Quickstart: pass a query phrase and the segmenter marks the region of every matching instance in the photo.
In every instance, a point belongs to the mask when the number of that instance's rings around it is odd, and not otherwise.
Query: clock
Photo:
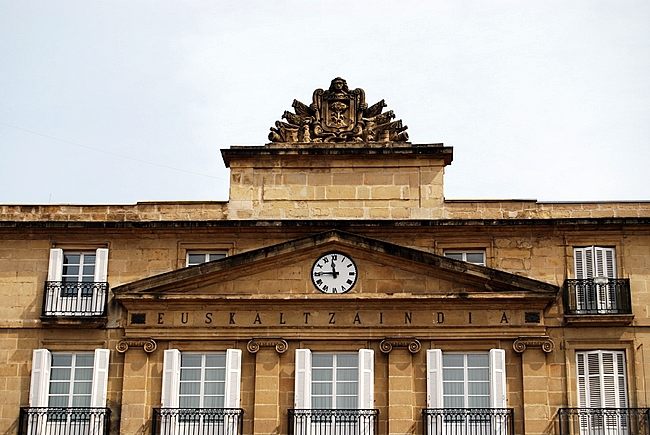
[[[312,266],[311,275],[313,283],[318,290],[324,293],[332,294],[348,292],[354,285],[357,279],[357,269],[353,260],[345,254],[338,252],[330,252],[319,257]]]

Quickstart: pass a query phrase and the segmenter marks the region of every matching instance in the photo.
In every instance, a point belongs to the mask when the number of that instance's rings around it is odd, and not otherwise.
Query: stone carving
[[[545,353],[549,353],[553,351],[555,347],[555,345],[551,338],[547,336],[541,336],[539,337],[520,337],[514,341],[513,345],[513,349],[518,353],[522,353],[526,350],[528,346],[540,346]]]
[[[338,77],[333,79],[328,90],[316,89],[313,94],[313,103],[308,106],[298,100],[294,100],[292,106],[296,113],[285,111],[281,117],[287,121],[276,121],[275,127],[271,127],[269,137],[270,142],[301,143],[346,142],[408,142],[408,134],[404,131],[409,127],[403,126],[401,120],[393,121],[395,116],[392,110],[382,113],[386,104],[384,99],[369,107],[366,103],[364,90],[359,88],[350,91],[344,79]]]
[[[251,353],[257,353],[261,347],[274,347],[277,353],[281,354],[287,351],[288,347],[288,343],[284,339],[280,338],[276,338],[256,339],[255,338],[250,340],[247,344],[247,350]]]
[[[116,346],[116,350],[120,353],[124,353],[132,346],[142,346],[145,352],[150,353],[156,350],[157,344],[152,338],[146,337],[140,338],[126,338],[119,341]]]
[[[380,350],[384,353],[390,353],[394,347],[404,347],[408,349],[410,353],[414,354],[418,352],[421,348],[421,344],[417,339],[413,338],[387,338],[382,340],[380,344]]]

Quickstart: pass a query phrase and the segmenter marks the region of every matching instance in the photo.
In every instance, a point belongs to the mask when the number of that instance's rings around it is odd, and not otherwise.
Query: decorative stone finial
[[[275,126],[270,128],[269,141],[275,142],[296,143],[349,142],[408,142],[407,126],[402,126],[402,120],[392,121],[395,117],[393,110],[381,113],[386,104],[384,99],[369,107],[366,103],[364,90],[359,88],[350,91],[344,79],[338,77],[333,79],[328,90],[316,89],[313,94],[313,103],[308,106],[297,100],[293,101],[294,114],[286,110],[282,116],[286,121],[276,121]]]

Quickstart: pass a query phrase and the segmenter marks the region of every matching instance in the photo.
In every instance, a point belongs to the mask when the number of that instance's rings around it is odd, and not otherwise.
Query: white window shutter
[[[47,281],[62,281],[63,255],[63,249],[54,248],[50,250],[49,264]]]
[[[110,353],[110,349],[96,349],[94,355],[93,377],[91,395],[91,406],[95,407],[106,408],[107,386]]]
[[[178,408],[179,404],[179,395],[180,371],[180,364],[181,354],[179,350],[175,349],[171,349],[164,352],[163,375],[162,385],[161,402],[163,408]]]
[[[595,276],[602,277],[606,277],[611,279],[616,278],[615,248],[593,247],[594,251],[595,265]]]
[[[574,271],[575,279],[586,279],[585,274],[585,253],[584,248],[574,248]]]
[[[242,351],[238,349],[228,349],[226,353],[226,377],[224,408],[240,408],[240,394],[241,372],[241,367]]]
[[[577,382],[578,394],[578,407],[582,408],[587,407],[587,383],[586,379],[587,375],[586,370],[585,353],[576,353]]]
[[[361,409],[374,409],[374,351],[371,349],[360,349],[358,354],[359,370],[358,379],[359,385],[358,408]]]
[[[578,392],[578,406],[592,408],[627,408],[628,404],[626,380],[625,355],[624,351],[597,351],[576,352],[576,357]]]
[[[443,408],[443,390],[442,367],[442,351],[439,349],[429,349],[427,352],[427,408]]]
[[[104,248],[100,248],[96,250],[95,274],[94,281],[97,282],[107,282],[107,273],[108,253],[108,249]]]
[[[505,350],[501,349],[493,349],[489,351],[490,373],[490,386],[491,390],[490,399],[492,408],[506,408],[506,371]]]
[[[295,358],[295,379],[294,402],[294,409],[311,409],[311,351],[308,349],[296,349]]]
[[[51,354],[47,349],[35,349],[33,352],[31,379],[29,398],[29,407],[48,407],[48,397],[50,376]]]

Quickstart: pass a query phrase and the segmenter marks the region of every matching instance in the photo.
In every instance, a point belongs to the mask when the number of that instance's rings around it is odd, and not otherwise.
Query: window
[[[574,247],[575,293],[576,307],[578,312],[604,313],[615,311],[620,306],[619,288],[615,280],[617,276],[615,256],[615,248],[609,247],[588,246],[590,247]]]
[[[468,262],[484,266],[486,265],[486,256],[484,250],[444,250],[444,256],[446,257]]]
[[[428,387],[427,396],[428,408],[506,408],[505,367],[505,350],[496,349],[483,353],[444,353],[438,349],[427,350],[427,381]]]
[[[186,264],[188,267],[224,258],[228,255],[225,251],[187,251],[187,255]]]
[[[241,412],[240,408],[241,350],[229,348],[226,352],[206,353],[181,353],[178,349],[165,350],[161,402],[163,407],[156,412],[160,419],[161,434],[169,434],[180,433],[184,435],[221,434],[237,434],[240,423]]]
[[[582,434],[603,433],[630,433],[630,421],[627,412],[628,405],[626,379],[625,360],[625,351],[615,351],[597,350],[576,352],[577,383],[578,393],[578,408],[597,408],[592,412],[580,411],[579,417],[580,429]],[[624,409],[621,413],[604,411],[603,408]]]
[[[175,349],[165,351],[164,358],[164,366],[162,400],[163,408],[239,408],[241,371],[241,350],[229,348],[226,352],[205,354],[183,353]]]
[[[98,316],[105,315],[106,301],[108,293],[107,272],[108,249],[102,248],[91,251],[75,251],[56,248],[50,250],[50,257],[47,282],[45,286],[45,304],[43,308],[44,315],[49,316],[57,315],[82,316]]]
[[[625,351],[611,351],[597,350],[576,352],[577,379],[578,391],[578,405],[582,408],[628,408],[625,366]]]
[[[343,352],[339,353],[313,353],[308,349],[296,349],[296,356],[294,409],[289,410],[294,435],[371,435],[375,433],[378,413],[374,407],[374,352],[369,349],[362,349],[354,353]]]
[[[106,397],[110,351],[106,349],[97,349],[93,352],[51,352],[46,349],[36,349],[33,354],[29,403],[30,408],[27,414],[28,433],[42,433],[37,427],[42,427],[44,433],[103,433],[104,426],[107,422],[108,412],[106,408]]]
[[[374,352],[369,349],[362,349],[355,353],[313,353],[308,349],[296,349],[295,408],[300,409],[371,409],[374,405],[373,366]]]

